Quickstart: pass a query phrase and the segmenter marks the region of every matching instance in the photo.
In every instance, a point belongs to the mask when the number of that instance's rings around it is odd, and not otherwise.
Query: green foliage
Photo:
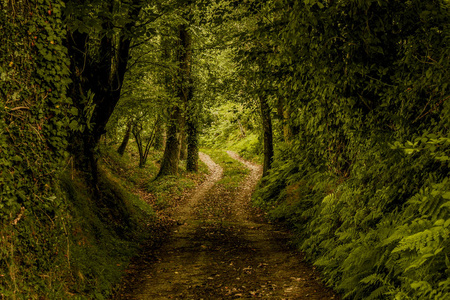
[[[67,231],[69,215],[64,197],[60,190],[56,179],[62,168],[67,145],[68,127],[76,112],[70,109],[71,100],[66,97],[66,92],[69,81],[69,74],[67,52],[63,44],[66,33],[61,20],[61,15],[64,5],[63,1],[40,1],[40,5],[35,5],[26,1],[2,1],[0,7],[0,194],[0,295],[9,298],[37,298],[41,295],[53,295],[57,298],[64,298],[66,294],[64,281],[70,274],[65,253],[67,246]]]
[[[169,175],[161,178],[158,178],[154,181],[148,182],[147,187],[147,191],[153,194],[156,198],[156,203],[157,207],[161,209],[166,208],[170,204],[169,200],[176,198],[180,198],[186,190],[192,189],[195,187],[195,183],[192,179],[188,178],[181,178],[178,176],[173,176]]]
[[[65,2],[41,0],[37,3],[26,1],[0,1],[0,240],[0,294],[3,299],[31,299],[104,298],[108,296],[131,255],[135,253],[139,242],[146,234],[140,231],[154,215],[150,209],[105,178],[101,177],[101,197],[90,194],[87,186],[78,181],[77,172],[72,169],[73,160],[67,156],[68,138],[74,131],[82,131],[78,121],[81,115],[89,119],[92,114],[89,104],[84,112],[72,106],[72,100],[67,97],[69,82],[69,61],[64,41],[68,37],[61,17]],[[84,98],[88,104],[93,95],[88,93]]]
[[[187,191],[196,187],[197,182],[203,179],[208,170],[206,165],[202,162],[199,163],[199,173],[193,173],[187,172],[184,164],[180,163],[178,176],[167,176],[160,178],[155,178],[158,172],[157,164],[160,162],[163,154],[161,151],[150,151],[149,163],[142,168],[137,168],[137,162],[139,159],[136,146],[130,146],[124,156],[120,156],[114,149],[103,147],[101,148],[104,166],[120,177],[122,181],[125,181],[129,189],[136,190],[140,189],[150,194],[150,201],[158,209],[163,209],[170,205],[175,201],[182,197]],[[139,203],[144,203],[141,199]],[[145,203],[143,207],[148,207]]]
[[[261,155],[261,138],[259,134],[253,132],[249,132],[245,137],[237,140],[228,140],[228,149],[238,152],[242,157],[249,160],[253,160],[260,161]]]
[[[197,186],[198,182],[204,178],[208,171],[206,166],[203,162],[199,162],[199,172],[195,173],[187,172],[185,166],[182,164],[179,165],[179,174],[176,176],[168,176],[153,178],[152,179],[148,178],[144,184],[145,190],[150,193],[155,197],[155,203],[158,209],[164,209],[171,205],[176,205],[174,202],[185,196],[188,191],[192,190]]]
[[[291,139],[279,144],[273,171],[262,181],[254,199],[255,203],[265,208],[273,219],[284,221],[297,231],[297,244],[322,271],[328,284],[334,287],[348,299],[447,299],[450,294],[449,281],[450,265],[448,260],[449,246],[449,133],[448,70],[450,12],[448,1],[368,1],[273,1],[287,4],[281,14],[280,38],[273,41],[279,51],[274,53],[269,63],[282,70],[284,80],[276,83],[284,101],[283,109],[290,113],[288,123],[295,131]]]
[[[257,131],[258,123],[253,113],[255,108],[250,108],[238,103],[229,102],[218,106],[210,108],[206,122],[210,126],[205,126],[201,141],[202,146],[210,148],[220,149],[226,148],[237,152],[244,157],[248,159],[257,159],[260,155],[262,150],[261,147],[260,135]]]
[[[66,52],[62,46],[62,39],[65,33],[60,20],[62,3],[55,3],[53,10],[30,7],[25,4],[12,8],[17,10],[15,14],[3,7],[0,14],[2,20],[1,49],[0,83],[1,99],[1,148],[2,156],[0,163],[2,178],[2,197],[0,218],[4,220],[9,219],[19,211],[21,206],[30,207],[41,200],[25,195],[33,195],[33,191],[44,191],[46,185],[51,187],[51,173],[59,167],[58,163],[65,153],[67,129],[72,114],[69,109],[70,100],[65,97],[68,81],[68,73]],[[55,195],[51,188],[47,188],[48,192],[40,196],[47,198]]]
[[[131,119],[138,125],[144,140],[156,118],[168,119],[171,106],[182,98],[180,93],[194,86],[192,114],[199,114],[202,106],[210,109],[203,117],[205,146],[231,148],[250,158],[261,153],[255,100],[266,99],[275,125],[276,157],[271,172],[262,181],[254,199],[274,219],[286,222],[297,231],[297,244],[323,272],[328,283],[351,299],[444,299],[450,297],[449,269],[450,149],[449,55],[450,9],[448,0],[412,1],[362,0],[321,1],[317,0],[227,1],[197,2],[189,12],[183,8],[186,3],[177,1],[150,5],[141,1],[57,1],[41,0],[33,4],[28,1],[0,1],[0,296],[8,298],[31,298],[106,297],[137,244],[146,235],[141,231],[153,216],[153,210],[139,199],[126,193],[122,187],[145,188],[155,194],[157,205],[166,206],[186,188],[192,188],[202,175],[187,174],[181,165],[181,176],[152,181],[161,152],[151,151],[147,168],[135,170],[136,157],[131,150],[122,157],[107,149],[101,158],[97,195],[92,195],[84,184],[75,180],[78,174],[73,168],[97,163],[91,155],[88,164],[77,164],[88,151],[93,151],[106,127],[113,144]],[[236,188],[248,170],[221,151],[207,150],[224,168],[224,177],[218,184],[231,189]],[[191,61],[175,44],[180,41],[173,33],[190,22],[199,23],[188,30],[194,41]],[[184,63],[191,79],[181,85],[179,64]],[[81,156],[67,157],[69,136],[81,143],[70,143],[72,152]],[[128,66],[135,71],[123,80]],[[107,127],[106,123],[117,103],[117,108]],[[205,15],[193,8],[205,8]],[[225,41],[227,50],[217,46]]]
[[[115,150],[109,147],[100,147],[103,164],[115,174],[119,174],[121,178],[127,182],[130,186],[130,188],[136,188],[146,184],[146,182],[155,177],[158,169],[155,163],[161,160],[162,156],[162,152],[152,151],[150,152],[149,157],[150,163],[146,164],[144,168],[135,168],[138,166],[139,158],[137,154],[138,150],[136,145],[132,144],[127,149],[124,155],[120,156]]]

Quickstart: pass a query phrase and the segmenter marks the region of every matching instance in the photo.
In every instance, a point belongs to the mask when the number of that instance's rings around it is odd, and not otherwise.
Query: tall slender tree
[[[263,135],[263,145],[264,149],[263,151],[264,155],[263,166],[263,176],[266,176],[271,168],[274,156],[273,133],[272,124],[271,109],[265,96],[260,94],[259,98],[261,118]]]

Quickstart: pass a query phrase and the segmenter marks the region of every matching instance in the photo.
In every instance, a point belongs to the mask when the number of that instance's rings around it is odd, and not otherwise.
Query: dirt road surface
[[[143,251],[142,255],[131,265],[123,284],[124,288],[117,294],[116,299],[273,299],[339,299],[336,295],[320,282],[319,275],[312,267],[302,261],[302,254],[288,247],[289,233],[266,222],[261,213],[250,205],[251,194],[262,173],[262,167],[245,161],[235,153],[228,151],[229,155],[245,164],[251,171],[238,190],[234,192],[227,191],[215,183],[221,178],[223,171],[221,167],[212,161],[208,155],[202,153],[200,157],[210,170],[210,175],[186,202],[170,212],[172,218],[177,220],[178,225],[171,229],[158,247],[153,246]]]

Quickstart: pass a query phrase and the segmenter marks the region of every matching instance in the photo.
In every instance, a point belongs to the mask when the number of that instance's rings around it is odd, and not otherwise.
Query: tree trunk
[[[155,150],[160,150],[163,148],[164,144],[164,129],[162,123],[163,122],[159,122],[156,129],[154,147]]]
[[[195,116],[190,116],[187,121],[187,163],[186,168],[188,172],[198,172],[198,164],[199,154],[197,121]]]
[[[135,124],[132,131],[135,141],[137,145],[139,157],[139,168],[142,168],[144,165],[144,154],[143,143],[141,134],[142,130],[142,126],[139,124]]]
[[[183,87],[182,94],[186,111],[185,114],[185,131],[187,147],[186,160],[186,169],[190,172],[198,172],[198,167],[199,148],[198,145],[198,120],[197,122],[198,111],[196,103],[194,103],[193,90],[193,82],[191,73],[192,57],[192,40],[188,30],[187,30],[186,26],[180,26],[180,35],[181,43],[184,49],[184,55],[182,61]],[[183,152],[186,148],[182,147]]]
[[[291,142],[292,136],[292,128],[290,124],[290,113],[291,109],[289,104],[284,102],[282,97],[279,97],[277,103],[277,116],[280,121],[281,119],[280,125],[280,129],[283,134],[284,141],[287,143]]]
[[[180,130],[181,130],[180,137],[180,160],[182,161],[186,160],[187,156],[187,142],[186,123],[186,118],[184,114],[181,119]]]
[[[146,138],[143,138],[142,134],[143,130],[142,125],[138,124],[135,124],[133,128],[132,132],[135,138],[136,143],[138,148],[139,156],[139,168],[143,168],[145,166],[149,152],[151,147],[154,142],[157,128],[160,122],[159,117],[158,117],[155,122],[153,128],[149,137],[145,139]],[[146,144],[143,143],[146,139]]]
[[[167,129],[167,134],[166,145],[163,158],[158,176],[171,175],[177,174],[178,168],[178,164],[180,157],[180,150],[184,152],[186,147],[181,134],[185,129],[185,122],[183,114],[182,105],[186,111],[192,98],[191,62],[191,39],[185,24],[181,24],[178,29],[179,39],[179,43],[177,48],[176,57],[179,69],[178,75],[175,81],[176,97],[181,100],[181,105],[177,103],[173,106],[171,117]],[[188,150],[187,157],[192,159],[196,156],[188,151],[193,151],[191,146]],[[192,165],[191,161],[188,165]]]
[[[283,110],[283,116],[282,114],[283,120],[283,134],[285,142],[290,142],[292,139],[292,126],[290,126],[290,121],[291,123],[290,116],[290,110],[291,109],[287,108]]]
[[[186,120],[187,142],[187,157],[186,168],[188,172],[198,172],[199,147],[198,142],[198,123],[199,107],[196,102],[193,101],[193,90],[192,83],[188,93],[187,102],[187,116]]]
[[[271,167],[273,160],[274,153],[273,146],[273,135],[272,128],[271,111],[266,99],[263,95],[259,97],[261,113],[263,129],[264,152],[263,176],[266,176]]]
[[[178,171],[179,153],[180,149],[179,136],[179,124],[181,116],[181,110],[178,106],[174,106],[172,110],[171,116],[167,128],[167,133],[165,149],[160,169],[157,177],[168,175],[176,175]]]
[[[142,7],[139,0],[133,0],[128,13],[130,22],[125,25],[119,39],[117,48],[113,46],[112,38],[106,34],[101,38],[99,48],[94,51],[90,49],[89,34],[76,31],[72,32],[68,31],[67,46],[71,64],[72,83],[69,92],[75,106],[79,112],[91,111],[91,115],[83,114],[78,121],[86,128],[83,133],[74,133],[71,138],[71,151],[75,159],[75,165],[77,169],[83,172],[89,177],[93,179],[93,184],[97,184],[96,148],[102,135],[105,131],[106,125],[121,95],[121,90],[129,58],[131,38],[129,33],[137,20]],[[108,31],[114,26],[110,20],[106,18],[102,25],[103,30]],[[109,10],[113,11],[113,2],[109,2]]]
[[[243,126],[240,120],[241,119],[237,119],[237,120],[239,127],[242,139],[243,138],[247,137],[246,136],[246,134]]]
[[[132,122],[130,122],[127,124],[127,128],[123,139],[121,144],[117,150],[120,156],[124,156],[123,155],[125,151],[130,137],[132,126]]]

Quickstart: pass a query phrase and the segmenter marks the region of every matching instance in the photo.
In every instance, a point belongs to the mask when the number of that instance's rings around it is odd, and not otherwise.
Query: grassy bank
[[[132,145],[123,157],[119,156],[113,148],[102,148],[99,163],[99,182],[97,192],[91,191],[69,165],[59,178],[59,195],[49,200],[45,210],[35,210],[32,215],[27,209],[17,217],[15,222],[3,225],[0,231],[0,255],[1,261],[0,284],[0,298],[14,299],[108,299],[114,294],[131,259],[140,253],[142,244],[147,246],[158,242],[162,235],[157,212],[166,208],[195,188],[207,175],[207,167],[203,163],[199,163],[200,171],[197,175],[186,172],[181,162],[179,176],[169,176],[154,180],[159,167],[158,162],[163,152],[152,152],[145,167],[138,168],[137,155]]]

